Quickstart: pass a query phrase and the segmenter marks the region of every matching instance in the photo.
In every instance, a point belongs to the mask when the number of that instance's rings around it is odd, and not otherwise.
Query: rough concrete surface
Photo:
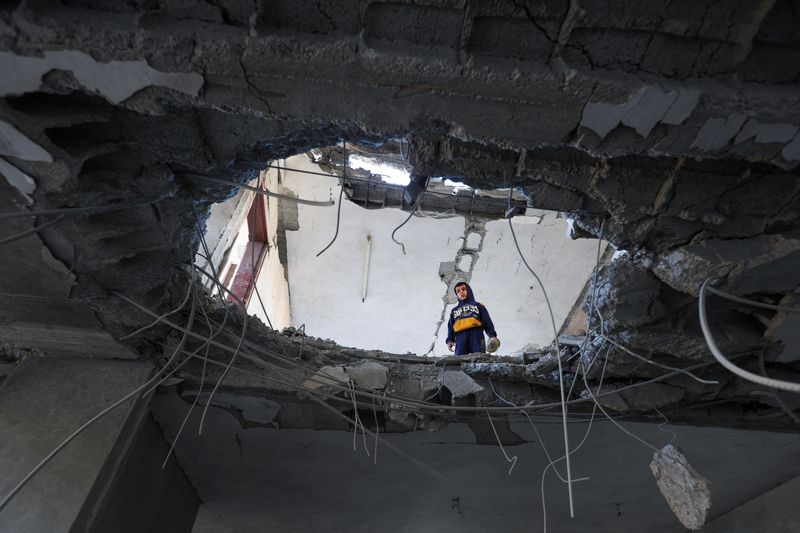
[[[719,288],[768,303],[780,302],[798,289],[800,212],[800,49],[797,5],[791,1],[586,3],[582,2],[283,2],[104,2],[97,0],[46,2],[5,2],[0,9],[0,72],[14,74],[0,81],[0,171],[16,185],[0,184],[2,215],[29,204],[16,187],[21,184],[36,210],[117,206],[115,211],[74,213],[38,232],[51,216],[2,218],[2,239],[30,230],[31,234],[0,249],[3,326],[34,315],[44,324],[92,324],[117,339],[149,324],[153,319],[116,295],[124,294],[161,315],[176,308],[187,293],[187,267],[200,248],[198,234],[211,204],[232,197],[237,187],[200,181],[199,174],[245,183],[274,161],[345,142],[398,159],[417,175],[450,178],[481,189],[517,188],[512,207],[561,211],[573,221],[573,237],[598,236],[626,254],[599,270],[589,288],[571,287],[584,298],[590,341],[582,354],[570,347],[567,375],[579,415],[591,413],[578,363],[597,362],[586,377],[594,388],[602,384],[626,402],[624,415],[661,421],[646,405],[653,398],[673,423],[796,431],[796,413],[780,407],[770,392],[747,386],[712,362],[698,324],[698,285],[711,275]],[[284,337],[254,322],[239,362],[249,370],[222,384],[225,393],[280,399],[277,426],[348,430],[345,410],[380,425],[369,404],[343,406],[340,380],[319,387],[320,403],[311,400],[303,384],[324,367],[344,368],[369,358],[390,369],[382,392],[400,391],[429,404],[419,413],[388,398],[383,420],[395,431],[440,427],[456,418],[453,407],[484,407],[500,402],[489,386],[489,375],[516,376],[521,368],[466,367],[469,392],[456,404],[440,388],[440,369],[427,361],[388,352],[350,350],[312,338]],[[800,382],[797,363],[779,355],[793,350],[768,335],[784,318],[775,312],[713,299],[709,303],[710,322],[723,350],[757,372],[763,354],[764,372]],[[437,289],[426,291],[438,311],[420,322],[440,329],[447,304],[440,290],[457,275],[479,279],[487,225],[505,212],[506,203],[453,228],[453,236],[480,241],[424,264]],[[543,367],[506,383],[516,402],[552,403],[558,383]],[[125,344],[137,358],[160,362],[177,334],[165,325],[143,331]],[[336,223],[333,216],[315,232],[314,254],[330,241]],[[218,377],[233,354],[217,345],[210,374]],[[199,364],[183,366],[179,387],[199,385]],[[650,379],[662,380],[651,395],[618,393],[622,386],[642,387]],[[435,205],[469,211],[474,198],[467,193]],[[305,220],[299,205],[296,218],[287,214],[280,239]],[[383,205],[366,186],[355,196],[372,208]],[[222,321],[222,310],[200,294],[202,309]],[[703,384],[669,369],[688,367],[711,383]],[[339,246],[355,233],[343,218]],[[170,317],[180,324],[189,323],[186,307]],[[385,221],[400,223],[405,214],[386,212]],[[221,345],[236,343],[236,334],[221,333]],[[605,501],[612,513],[629,504]],[[339,199],[335,186],[319,200]],[[362,251],[361,234],[349,249]],[[361,206],[346,199],[342,211]],[[313,259],[308,252],[293,264]],[[202,347],[191,339],[187,351]]]
[[[0,423],[4,437],[0,443],[0,464],[4,473],[0,482],[0,493],[5,495],[58,444],[102,409],[112,404],[146,380],[152,369],[151,365],[143,362],[91,359],[84,357],[45,357],[30,355],[3,384],[0,394]],[[0,514],[0,531],[69,531],[133,408],[134,403],[128,402],[96,423],[79,436],[28,483]]]
[[[711,505],[711,491],[708,481],[699,474],[680,449],[669,444],[655,453],[650,466],[659,488],[674,513],[686,528],[694,530],[700,529],[705,523],[708,510]]]

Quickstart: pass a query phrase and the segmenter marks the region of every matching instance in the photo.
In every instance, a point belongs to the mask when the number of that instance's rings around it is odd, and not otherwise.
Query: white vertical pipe
[[[361,295],[362,303],[364,303],[366,298],[368,279],[370,257],[371,245],[371,235],[367,235],[366,239],[367,239],[364,256],[363,269],[363,277]]]

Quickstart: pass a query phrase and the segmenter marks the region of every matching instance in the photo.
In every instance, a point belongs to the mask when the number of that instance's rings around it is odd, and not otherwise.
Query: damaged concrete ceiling
[[[197,174],[245,182],[274,160],[345,141],[365,148],[399,138],[408,139],[408,165],[416,174],[450,177],[482,190],[513,186],[526,195],[527,205],[568,213],[576,222],[576,235],[600,236],[627,253],[602,267],[585,305],[601,335],[663,366],[696,368],[708,385],[643,362],[600,339],[583,351],[589,359],[608,348],[607,391],[657,378],[661,380],[614,396],[614,409],[647,418],[654,402],[675,422],[786,430],[797,426],[782,413],[779,400],[713,364],[698,325],[697,295],[702,282],[713,277],[720,289],[770,303],[793,304],[800,277],[800,172],[800,6],[791,0],[728,3],[659,1],[607,4],[592,2],[335,2],[330,12],[316,2],[288,1],[246,3],[215,0],[108,2],[84,0],[24,1],[0,5],[0,64],[7,75],[0,79],[0,172],[17,188],[4,199],[4,212],[23,208],[27,194],[35,210],[116,206],[114,211],[64,212],[65,218],[8,247],[28,255],[4,255],[2,264],[7,281],[64,271],[51,290],[31,289],[39,297],[51,296],[88,306],[95,322],[117,339],[151,322],[112,290],[161,313],[177,306],[187,292],[187,275],[174,267],[189,262],[200,245],[197,232],[210,204],[230,196],[234,188],[196,180]],[[758,374],[760,353],[767,374],[800,382],[800,367],[779,339],[785,314],[713,298],[709,312],[721,349]],[[539,367],[527,365],[467,363],[460,371],[480,387],[464,395],[473,406],[492,402],[487,376],[520,388],[514,402],[553,402],[559,386]],[[363,354],[271,332],[254,325],[246,339],[281,355],[302,349],[305,378],[326,366],[355,366]],[[164,326],[126,342],[140,358],[159,358],[170,339]],[[420,402],[441,388],[423,385],[440,374],[429,362],[412,361],[419,378],[400,395]],[[229,388],[296,395],[298,375],[286,382],[232,382]],[[3,226],[4,237],[34,227],[27,218]],[[8,281],[3,292],[14,303],[26,289]],[[189,364],[183,377],[193,385],[201,371]],[[417,418],[398,422],[398,430],[418,428]],[[332,419],[306,427],[340,427],[344,422]],[[439,403],[459,405],[450,388]],[[402,373],[387,362],[390,384]],[[437,410],[424,419],[433,424],[442,416]],[[172,318],[182,324],[188,310]]]

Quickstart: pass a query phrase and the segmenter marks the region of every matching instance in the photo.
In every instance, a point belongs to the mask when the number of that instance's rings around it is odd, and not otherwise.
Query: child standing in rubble
[[[487,309],[483,304],[475,301],[471,287],[465,282],[460,282],[455,285],[454,291],[459,301],[451,311],[448,325],[447,346],[450,351],[455,351],[455,355],[465,355],[471,353],[486,351],[485,347],[484,330],[489,337],[489,351],[494,352],[499,345],[499,340]]]

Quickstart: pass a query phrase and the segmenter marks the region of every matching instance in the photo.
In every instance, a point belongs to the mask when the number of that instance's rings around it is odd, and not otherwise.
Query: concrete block
[[[444,371],[442,377],[442,385],[451,392],[453,400],[484,391],[483,387],[464,372],[460,371]]]
[[[389,369],[384,365],[371,361],[367,361],[357,366],[350,366],[345,368],[346,375],[359,387],[376,390],[385,388],[388,381]]]
[[[674,514],[686,528],[694,530],[702,528],[705,523],[708,510],[711,504],[711,493],[708,481],[698,473],[694,467],[688,460],[681,450],[671,445],[667,445],[655,453],[650,466],[659,488]]]
[[[464,250],[476,251],[480,249],[482,243],[483,237],[480,233],[472,232],[467,235],[464,245]]]

